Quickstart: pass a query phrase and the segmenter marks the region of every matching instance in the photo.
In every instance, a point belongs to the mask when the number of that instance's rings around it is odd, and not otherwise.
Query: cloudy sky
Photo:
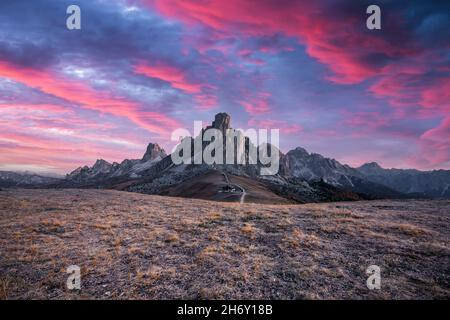
[[[449,1],[376,1],[382,12],[382,30],[367,30],[365,9],[374,1],[214,0],[37,0],[33,1],[1,0],[0,5],[0,170],[26,170],[65,173],[81,165],[92,164],[98,158],[114,161],[141,157],[148,142],[157,142],[169,151],[174,147],[169,137],[174,129],[182,127],[193,131],[193,120],[211,121],[217,112],[229,112],[234,128],[280,128],[281,149],[285,152],[298,146],[354,166],[375,160],[385,167],[432,169],[450,169],[450,7]],[[81,30],[67,30],[66,25],[66,9],[72,3],[81,7]]]

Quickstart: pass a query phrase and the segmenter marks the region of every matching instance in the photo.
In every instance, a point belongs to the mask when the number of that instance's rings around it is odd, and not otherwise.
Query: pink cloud
[[[283,133],[288,134],[292,134],[301,132],[303,129],[301,125],[297,124],[291,124],[286,121],[278,120],[272,120],[268,119],[262,120],[253,118],[248,121],[248,125],[254,127],[262,129],[278,129]]]
[[[353,112],[345,110],[342,112],[343,118],[342,125],[351,129],[353,137],[364,137],[372,134],[382,127],[389,123],[388,118],[387,120],[388,115],[379,112],[373,111],[361,111]]]
[[[175,68],[175,67],[160,63],[150,66],[147,64],[139,64],[134,67],[134,71],[138,74],[144,75],[148,77],[156,78],[168,82],[173,87],[181,90],[189,94],[198,93],[201,91],[201,85],[194,83],[189,81],[186,73],[180,69]]]
[[[254,100],[250,102],[246,101],[240,101],[240,103],[245,109],[247,113],[254,115],[258,115],[268,113],[270,110],[268,103],[266,100],[258,100],[254,99]]]
[[[421,151],[420,154],[412,158],[412,161],[414,165],[431,168],[448,167],[450,164],[450,117],[447,117],[442,121],[440,125],[427,131],[421,135],[419,143]]]
[[[369,54],[381,54],[392,57],[408,55],[415,51],[411,48],[393,45],[382,38],[361,31],[358,25],[362,21],[354,18],[342,19],[338,17],[334,18],[323,4],[316,2],[294,1],[281,5],[277,2],[268,0],[256,1],[248,1],[232,0],[226,1],[216,0],[210,1],[186,0],[157,0],[147,1],[142,1],[153,7],[166,16],[180,20],[189,25],[200,23],[223,34],[242,34],[248,36],[257,36],[272,35],[282,31],[287,35],[297,37],[306,45],[308,54],[328,66],[334,74],[328,78],[335,82],[347,84],[360,82],[379,73],[382,67],[366,62],[365,57]]]
[[[428,71],[423,67],[419,67],[412,65],[405,68],[386,68],[383,73],[383,76],[370,87],[369,91],[379,98],[386,98],[393,107],[399,109],[408,108],[412,111],[417,110],[417,115],[421,117],[441,117],[447,115],[450,111],[450,78],[448,77],[433,79],[428,79],[424,76]]]
[[[409,37],[402,16],[388,17],[389,28],[404,37],[405,41],[401,43],[396,42],[375,32],[367,33],[364,27],[364,10],[361,18],[354,16],[341,17],[333,14],[331,7],[327,7],[325,3],[300,1],[290,1],[281,5],[276,1],[267,0],[251,1],[231,0],[227,1],[215,0],[202,1],[196,0],[142,0],[142,2],[154,8],[167,17],[181,21],[190,26],[201,24],[214,31],[209,33],[215,40],[238,34],[244,37],[259,36],[268,36],[280,33],[295,37],[306,46],[306,53],[328,67],[331,72],[327,79],[338,84],[356,84],[368,79],[379,77],[370,90],[375,96],[387,99],[392,106],[397,107],[411,106],[415,104],[422,108],[435,108],[437,97],[448,97],[448,85],[438,83],[424,84],[420,81],[427,72],[432,71],[429,61],[441,61],[436,57],[432,56]],[[244,102],[244,106],[249,112],[257,113],[265,109],[263,104]],[[254,51],[244,47],[238,54],[252,62],[251,55]],[[371,62],[372,57],[382,57],[384,63]],[[446,72],[447,68],[437,67],[440,72]],[[428,112],[421,110],[424,115]],[[263,62],[255,60],[255,63]]]
[[[441,80],[435,85],[430,87],[426,87],[421,93],[421,97],[419,103],[422,107],[429,109],[433,108],[439,109],[445,114],[450,114],[450,78],[446,78]]]
[[[118,129],[115,125],[108,123],[106,118],[101,122],[88,116],[84,117],[72,109],[55,105],[41,104],[35,105],[17,104],[0,104],[0,164],[4,167],[27,166],[34,167],[43,167],[60,172],[66,172],[101,157],[111,161],[121,161],[124,157],[135,156],[140,157],[145,149],[145,145],[148,141]]]
[[[150,66],[144,62],[134,66],[135,73],[149,77],[156,78],[169,83],[172,87],[180,90],[189,95],[193,95],[200,109],[207,109],[215,107],[217,104],[217,98],[210,92],[211,86],[206,84],[201,84],[191,80],[186,72],[173,66],[171,66],[160,62]]]
[[[94,162],[97,158],[104,158],[113,161],[119,161],[123,160],[123,154],[118,150],[115,151],[111,149],[99,148],[100,145],[83,143],[83,145],[77,146],[65,147],[61,144],[53,146],[48,144],[44,145],[38,144],[39,139],[36,139],[36,143],[33,145],[16,144],[10,145],[0,143],[0,164],[3,166],[22,166],[26,165],[33,166],[42,166],[61,173],[66,173],[79,166]],[[23,137],[15,136],[15,140],[27,140]]]
[[[246,112],[252,115],[260,115],[269,113],[271,109],[269,105],[269,99],[271,96],[271,94],[266,92],[260,92],[243,100],[237,101],[245,108]],[[246,96],[251,95],[247,92],[243,95]]]
[[[145,150],[145,144],[126,136],[116,135],[110,133],[106,134],[91,132],[85,132],[80,129],[68,129],[64,127],[41,125],[29,125],[18,122],[11,122],[6,126],[2,126],[0,130],[0,164],[5,165],[22,165],[44,166],[53,168],[59,172],[66,172],[72,170],[76,167],[92,162],[99,158],[104,158],[110,161],[121,161],[126,157],[134,156],[139,158]],[[119,149],[114,141],[120,141]]]
[[[105,91],[98,91],[93,89],[87,84],[68,78],[61,76],[49,71],[21,67],[15,66],[4,61],[0,61],[0,77],[8,78],[39,90],[46,93],[80,105],[80,107],[114,115],[121,117],[126,117],[143,128],[147,130],[161,134],[166,134],[174,128],[180,127],[178,122],[162,113],[144,110],[135,102],[126,100],[123,97],[115,96]]]

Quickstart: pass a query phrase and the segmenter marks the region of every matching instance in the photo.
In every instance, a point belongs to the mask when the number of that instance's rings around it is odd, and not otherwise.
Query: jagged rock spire
[[[211,127],[217,129],[222,130],[220,131],[225,132],[226,129],[230,129],[232,127],[230,126],[231,120],[230,116],[226,113],[219,113],[215,115],[215,119],[213,122]]]
[[[164,149],[159,146],[158,144],[150,143],[149,143],[147,147],[146,151],[142,159],[142,161],[145,161],[152,160],[158,157],[158,156],[162,158],[166,156],[167,155]]]

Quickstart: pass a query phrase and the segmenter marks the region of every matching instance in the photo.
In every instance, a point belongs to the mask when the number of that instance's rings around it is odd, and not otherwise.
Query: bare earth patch
[[[107,190],[2,190],[0,196],[0,299],[303,299],[409,299],[450,298],[450,200],[423,201],[371,201],[297,205],[282,205],[238,204],[155,196]],[[78,292],[66,290],[66,268],[70,265],[81,266],[82,290]],[[366,267],[374,264],[381,267],[381,290],[369,290],[366,285]]]

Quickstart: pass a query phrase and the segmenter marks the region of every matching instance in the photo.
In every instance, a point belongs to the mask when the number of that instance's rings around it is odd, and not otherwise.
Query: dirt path
[[[241,203],[242,205],[245,201],[246,192],[244,188],[243,187],[239,185],[234,185],[237,187],[241,189],[240,205]]]

